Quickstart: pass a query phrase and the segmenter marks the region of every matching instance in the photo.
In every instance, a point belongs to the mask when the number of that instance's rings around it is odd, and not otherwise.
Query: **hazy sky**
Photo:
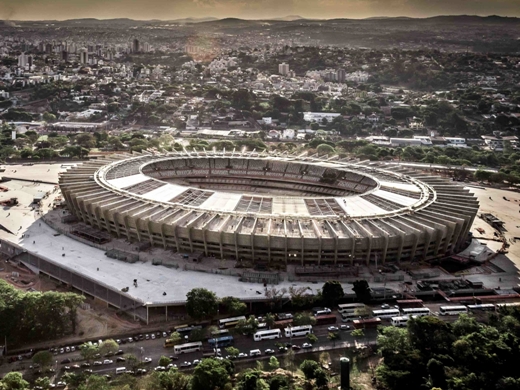
[[[173,19],[189,17],[235,17],[255,19],[260,18],[273,18],[296,14],[308,18],[361,18],[377,16],[401,16],[422,17],[453,14],[520,16],[520,0],[0,0],[0,19],[23,20],[90,18],[118,18],[123,17],[137,19]]]

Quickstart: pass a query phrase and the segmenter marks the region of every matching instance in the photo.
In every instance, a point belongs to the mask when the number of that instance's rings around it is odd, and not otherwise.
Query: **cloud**
[[[486,15],[495,14],[520,17],[520,0],[515,0],[0,0],[0,19],[63,19],[93,17],[104,18],[126,17],[138,19],[172,19],[188,17],[214,16],[219,17],[266,18],[282,17],[291,13],[311,18],[360,18],[374,16],[404,16],[421,17],[452,14],[469,14]]]

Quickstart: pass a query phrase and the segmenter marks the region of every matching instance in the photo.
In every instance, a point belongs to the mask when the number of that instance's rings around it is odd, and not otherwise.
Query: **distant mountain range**
[[[311,19],[296,15],[288,15],[283,17],[260,19],[222,18],[209,17],[195,18],[188,18],[168,20],[160,20],[156,19],[150,20],[138,20],[126,18],[101,19],[91,18],[85,18],[62,20],[63,21],[53,20],[32,21],[35,22],[56,23],[71,23],[80,24],[84,23],[107,24],[124,24],[135,23],[133,24],[166,23],[184,24],[207,23],[224,24],[243,23],[263,21],[291,22],[298,21],[314,21],[319,22],[336,21],[353,21],[357,22],[368,21],[372,22],[377,21],[391,22],[394,21],[433,22],[518,22],[520,18],[514,17],[507,17],[494,15],[488,16],[464,15],[445,15],[423,18],[415,18],[403,16],[397,17],[392,17],[380,16],[361,19],[340,18],[328,19]],[[9,23],[13,22],[20,23],[30,23],[31,21],[14,21],[0,20],[0,22]]]

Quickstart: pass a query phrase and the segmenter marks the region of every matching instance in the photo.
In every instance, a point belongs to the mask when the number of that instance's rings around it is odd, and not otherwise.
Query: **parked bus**
[[[208,340],[209,345],[213,348],[227,347],[232,345],[234,341],[234,340],[233,336],[229,335],[225,335],[220,337],[212,338]]]
[[[381,323],[381,319],[379,318],[370,318],[366,319],[356,320],[353,321],[353,325],[355,329],[360,329],[377,328]]]
[[[218,323],[219,328],[228,328],[235,327],[240,320],[246,320],[246,317],[244,316],[237,316],[239,317],[234,317],[230,318],[222,319],[219,320]]]
[[[356,314],[355,312],[351,312],[349,313],[342,313],[341,316],[342,317],[341,320],[343,322],[351,322],[358,319],[368,318],[369,317],[368,313],[366,313],[362,315]]]
[[[330,314],[326,315],[320,315],[315,317],[316,319],[316,325],[321,325],[334,324],[337,322],[337,318],[335,314]]]
[[[180,354],[194,352],[203,350],[202,349],[202,342],[198,341],[200,342],[195,342],[177,345],[174,346],[174,353],[176,354]]]
[[[399,317],[394,317],[391,319],[391,323],[392,325],[397,327],[406,326],[407,323],[409,319],[409,317],[405,316],[401,316]]]
[[[374,310],[373,312],[373,316],[382,319],[391,319],[389,318],[400,316],[401,312],[397,309],[384,309],[380,310]]]
[[[457,315],[463,313],[467,313],[467,307],[462,305],[457,305],[459,306],[441,306],[440,309],[440,314],[443,315]]]
[[[288,337],[297,337],[304,336],[308,334],[313,333],[312,326],[313,325],[301,325],[303,326],[290,327],[286,328],[285,331],[285,336]]]
[[[423,307],[423,300],[419,299],[410,299],[406,300],[397,300],[396,303],[399,307],[401,310],[405,308],[418,308]]]
[[[215,338],[216,338],[229,335],[230,333],[228,329],[219,329],[221,330],[216,330],[211,333],[211,336]]]
[[[520,302],[512,302],[508,303],[500,303],[496,305],[497,308],[506,307],[513,307],[520,306]]]
[[[418,316],[416,317],[422,316],[426,316],[431,315],[431,312],[429,308],[423,307],[421,308],[405,308],[401,310],[403,316]]]
[[[495,309],[495,305],[493,304],[475,304],[473,305],[467,305],[468,310],[473,312],[476,311],[494,311]]]
[[[344,313],[352,313],[356,311],[356,309],[365,309],[366,307],[366,305],[362,303],[352,303],[350,304],[339,304],[338,307],[338,312],[343,314]]]
[[[280,329],[270,329],[272,330],[267,330],[259,331],[254,334],[254,341],[260,341],[266,339],[275,339],[280,338],[282,337],[282,333]]]
[[[170,339],[166,339],[164,342],[164,348],[171,348],[175,346],[175,345],[179,343],[179,341],[175,342],[174,341]]]

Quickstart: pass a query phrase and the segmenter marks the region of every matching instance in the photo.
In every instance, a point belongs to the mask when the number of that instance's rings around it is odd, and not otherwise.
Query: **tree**
[[[275,356],[271,356],[269,360],[268,365],[269,369],[273,371],[279,368],[280,365],[278,360]]]
[[[259,323],[257,319],[253,316],[249,316],[246,320],[239,320],[236,326],[235,325],[235,330],[238,334],[249,335],[256,333]]]
[[[51,385],[50,379],[47,377],[38,377],[35,381],[35,386],[36,386],[44,390],[48,390],[50,387],[50,383]]]
[[[158,364],[160,366],[166,367],[171,363],[171,359],[169,357],[165,356],[161,356],[159,359]]]
[[[329,332],[327,336],[327,338],[329,341],[333,341],[334,346],[336,341],[337,340],[341,337],[340,336],[338,333],[334,332]]]
[[[306,335],[306,337],[309,343],[312,344],[316,344],[314,343],[318,342],[318,337],[315,335],[311,333],[310,333]]]
[[[29,389],[29,383],[25,380],[23,378],[22,374],[18,372],[8,372],[3,378],[0,382],[0,390],[24,390]]]
[[[75,143],[80,146],[85,148],[90,149],[94,148],[96,145],[96,141],[93,135],[88,133],[84,133],[77,135],[75,138]]]
[[[236,316],[245,314],[247,310],[247,305],[243,302],[241,301],[237,298],[229,296],[230,297],[225,297],[221,299],[221,303],[229,314],[233,316]]]
[[[224,350],[228,353],[228,355],[234,358],[237,357],[240,352],[237,347],[228,347]]]
[[[268,328],[271,329],[274,325],[276,321],[276,320],[275,316],[271,313],[267,313],[264,317],[264,320]]]
[[[42,370],[52,365],[53,360],[53,356],[51,352],[47,351],[38,351],[32,358],[33,363],[38,364],[42,369]]]
[[[311,313],[307,312],[296,313],[293,319],[293,322],[294,326],[309,325],[315,325],[316,321],[316,319]]]
[[[183,339],[179,332],[172,332],[168,340],[175,345],[175,344],[179,344]]]
[[[189,335],[189,340],[192,342],[198,341],[202,341],[207,338],[207,333],[205,329],[195,329],[191,331]]]
[[[322,299],[325,305],[333,307],[337,304],[338,300],[344,296],[344,292],[341,284],[337,281],[328,281],[323,285],[322,292]]]
[[[197,320],[210,319],[216,315],[218,310],[218,300],[215,293],[203,288],[196,288],[187,293],[186,308],[187,314],[191,317]]]
[[[44,112],[42,116],[43,120],[48,123],[55,122],[56,120],[56,116],[53,114],[48,112]]]
[[[94,359],[94,355],[95,355],[99,353],[99,347],[94,345],[92,342],[88,342],[83,344],[80,346],[80,354],[85,361],[89,362]]]
[[[209,358],[201,361],[201,363],[195,368],[192,379],[192,390],[223,389],[229,380],[230,379],[230,375],[224,362],[213,358]]]
[[[306,379],[309,380],[315,379],[315,371],[320,368],[319,363],[313,360],[304,360],[301,364],[299,368],[304,374]]]
[[[365,280],[356,280],[353,284],[353,288],[352,288],[356,295],[357,299],[361,302],[368,303],[371,299],[371,290],[367,281]]]
[[[87,378],[86,383],[82,384],[78,387],[78,390],[109,390],[110,386],[106,377],[102,376],[95,375],[91,375]]]
[[[336,152],[335,149],[331,146],[327,144],[321,144],[317,146],[316,150],[319,155],[330,155],[335,153]]]
[[[316,381],[315,382],[318,389],[328,388],[329,379],[328,376],[327,372],[322,368],[318,368],[314,373]]]
[[[104,356],[105,355],[109,353],[113,354],[115,353],[119,350],[119,346],[116,341],[112,339],[108,339],[104,341],[99,345],[99,353]]]
[[[481,181],[488,181],[490,178],[492,174],[492,172],[479,169],[474,173],[474,175],[476,180]]]
[[[361,338],[365,336],[363,329],[356,329],[351,332],[351,335],[356,338]]]
[[[380,331],[377,337],[377,344],[380,352],[385,356],[388,354],[398,353],[402,353],[410,348],[410,343],[409,341],[407,329],[390,326],[388,327],[383,327]]]
[[[442,388],[446,388],[446,377],[444,365],[443,363],[436,359],[433,358],[428,361],[427,366],[428,373],[429,373],[432,386]]]

